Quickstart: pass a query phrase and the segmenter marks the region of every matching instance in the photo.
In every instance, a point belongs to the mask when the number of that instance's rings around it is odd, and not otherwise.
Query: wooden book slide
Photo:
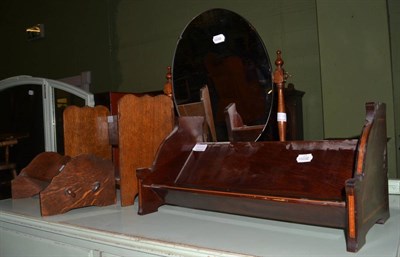
[[[245,215],[256,217],[338,228],[345,230],[348,251],[356,252],[364,245],[367,232],[376,223],[383,223],[389,218],[386,151],[386,128],[385,105],[378,103],[367,103],[366,108],[366,121],[359,139],[308,141],[264,142],[232,142],[218,143],[202,142],[202,117],[181,117],[179,126],[163,143],[152,168],[139,170],[137,174],[139,181],[139,214],[146,214],[157,211],[160,206],[166,204]]]
[[[82,154],[93,154],[97,156],[108,160],[112,160],[112,147],[109,141],[108,124],[107,119],[110,114],[108,108],[100,105],[95,107],[91,107],[85,106],[86,107],[69,106],[63,111],[64,127],[64,154],[73,157]]]
[[[173,104],[171,98],[165,95],[149,96],[150,95],[138,96],[130,94],[122,97],[118,104],[119,161],[121,205],[125,206],[134,204],[134,200],[138,192],[138,187],[136,175],[137,168],[151,167],[161,142],[170,134],[174,126],[174,115]]]
[[[225,120],[227,128],[229,141],[233,142],[238,141],[256,141],[261,134],[265,126],[264,125],[260,125],[246,126],[243,121],[240,115],[237,111],[235,103],[230,103],[225,109],[224,114],[225,112]]]
[[[111,161],[103,159],[91,154],[82,154],[72,158],[52,152],[43,152],[35,157],[28,166],[23,169],[16,179],[12,180],[12,195],[13,199],[30,197],[39,194],[41,215],[46,216],[64,213],[72,209],[90,206],[102,206],[116,204],[116,198],[114,168]]]
[[[116,172],[116,181],[120,188],[121,202],[122,206],[132,205],[138,192],[137,181],[135,172],[137,168],[147,167],[151,166],[158,148],[161,143],[164,139],[172,130],[174,126],[174,116],[172,99],[165,95],[160,95],[152,96],[145,94],[126,94],[118,100],[118,116],[109,116],[109,111],[105,106],[87,107],[68,107],[64,112],[65,153],[71,156],[76,156],[80,154],[89,153],[111,160],[112,156],[112,145],[118,146],[119,152],[119,168]]]
[[[200,116],[204,117],[205,121],[203,126],[204,138],[205,141],[211,141],[216,142],[217,138],[214,121],[213,114],[210,97],[208,87],[204,86],[200,91],[201,101],[192,103],[185,104],[181,104],[177,106],[180,116]]]

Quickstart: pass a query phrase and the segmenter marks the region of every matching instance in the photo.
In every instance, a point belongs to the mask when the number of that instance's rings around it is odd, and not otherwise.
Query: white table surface
[[[87,207],[73,210],[64,214],[47,217],[40,217],[39,201],[38,197],[14,200],[8,199],[0,201],[0,222],[17,222],[21,220],[43,224],[43,228],[57,226],[70,229],[78,234],[83,231],[93,234],[93,238],[98,237],[111,237],[115,240],[141,242],[149,247],[170,248],[169,254],[173,255],[184,252],[189,249],[200,254],[216,256],[241,256],[245,255],[254,256],[347,256],[396,257],[400,256],[399,250],[400,234],[400,195],[390,195],[390,219],[383,225],[375,224],[367,234],[366,243],[358,253],[346,252],[344,230],[276,221],[198,210],[166,205],[161,207],[158,212],[142,216],[137,215],[137,202],[134,206],[122,207],[118,204],[104,207]]]

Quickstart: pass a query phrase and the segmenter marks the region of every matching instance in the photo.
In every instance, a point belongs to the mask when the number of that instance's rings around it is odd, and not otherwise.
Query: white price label
[[[225,42],[225,36],[223,34],[220,34],[213,36],[213,40],[214,44],[217,44]]]
[[[107,116],[107,122],[109,123],[113,123],[114,121],[114,116]]]
[[[311,162],[313,158],[313,156],[310,152],[310,154],[299,154],[296,159],[297,162],[300,163],[304,163]]]
[[[285,122],[287,121],[287,117],[286,113],[280,112],[278,112],[277,115],[277,121]]]
[[[197,143],[193,148],[192,150],[198,152],[204,152],[206,149],[207,148],[207,144],[203,144]]]

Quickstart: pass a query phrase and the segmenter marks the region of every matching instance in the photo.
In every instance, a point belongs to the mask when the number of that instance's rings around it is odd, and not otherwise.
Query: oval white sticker
[[[219,34],[214,36],[213,35],[213,40],[214,44],[218,44],[224,42],[225,42],[225,36],[223,34]]]
[[[313,158],[313,156],[310,152],[309,154],[299,154],[296,159],[296,160],[298,163],[302,163],[311,162]]]

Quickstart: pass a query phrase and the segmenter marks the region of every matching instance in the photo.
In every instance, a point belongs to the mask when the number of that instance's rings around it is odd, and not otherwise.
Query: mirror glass
[[[185,28],[178,41],[173,62],[173,91],[174,101],[177,106],[193,103],[200,101],[200,90],[204,85],[208,86],[210,99],[217,137],[217,141],[228,141],[227,130],[225,123],[224,110],[230,103],[235,103],[237,110],[246,126],[263,125],[267,124],[272,108],[273,93],[272,70],[269,56],[261,39],[253,26],[241,16],[231,11],[223,9],[212,9],[202,13],[194,18]]]

